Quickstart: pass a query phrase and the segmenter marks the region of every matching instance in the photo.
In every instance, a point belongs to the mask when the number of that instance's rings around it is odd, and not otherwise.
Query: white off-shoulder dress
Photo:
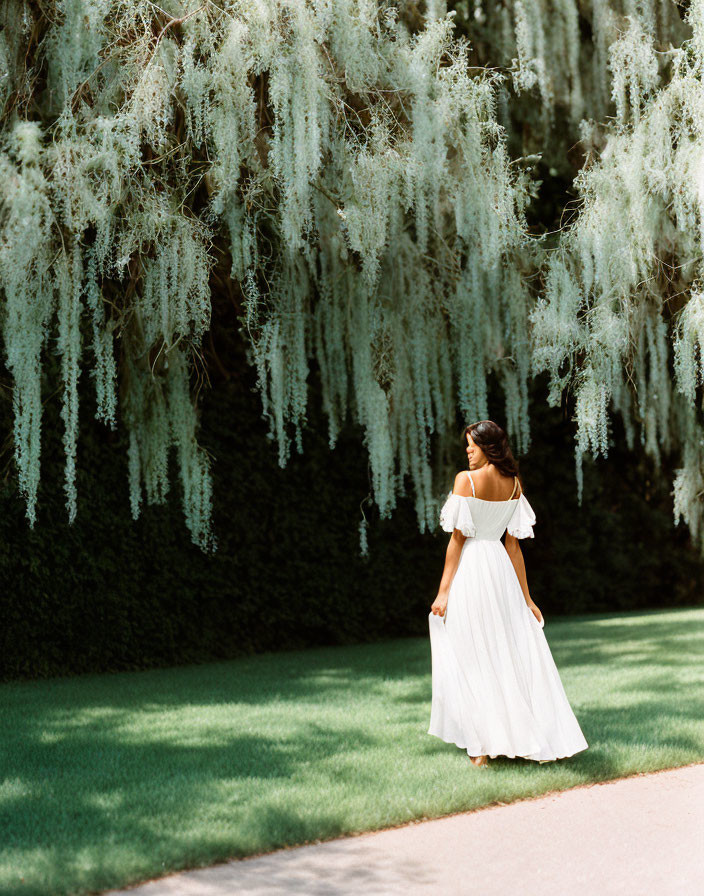
[[[589,747],[569,703],[543,630],[544,620],[538,621],[526,602],[515,569],[500,539],[505,530],[519,539],[533,536],[534,512],[524,494],[505,501],[489,501],[476,498],[470,471],[472,497],[450,493],[440,513],[440,526],[449,533],[458,528],[466,537],[451,586],[444,617],[429,613],[432,666],[432,703],[429,733],[466,750],[469,756],[518,757],[542,762],[568,757]]]

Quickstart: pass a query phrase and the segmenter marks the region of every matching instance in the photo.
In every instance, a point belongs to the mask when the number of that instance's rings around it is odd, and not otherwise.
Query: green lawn
[[[541,766],[526,760],[496,759],[487,770],[474,768],[463,751],[426,734],[430,707],[430,652],[428,639],[396,640],[379,644],[261,656],[200,666],[0,685],[2,732],[0,763],[0,883],[1,893],[72,894],[94,893],[184,869],[351,832],[375,829],[641,772],[704,761],[704,608],[547,620],[545,632],[573,708],[590,747],[572,758]]]

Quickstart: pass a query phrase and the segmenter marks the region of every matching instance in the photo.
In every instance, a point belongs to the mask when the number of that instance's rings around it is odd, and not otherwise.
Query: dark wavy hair
[[[465,448],[467,447],[467,434],[471,435],[473,442],[483,451],[487,458],[496,468],[502,474],[506,476],[517,476],[522,489],[523,483],[518,464],[511,450],[506,433],[499,425],[490,420],[484,420],[465,426],[462,435],[462,441]]]

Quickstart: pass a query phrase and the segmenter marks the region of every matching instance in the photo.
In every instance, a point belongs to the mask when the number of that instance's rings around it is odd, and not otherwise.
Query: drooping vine
[[[3,355],[13,383],[15,461],[30,524],[35,524],[40,476],[43,361],[54,333],[60,357],[68,519],[77,516],[78,383],[83,368],[93,379],[98,420],[127,430],[130,511],[167,500],[170,454],[176,452],[185,520],[196,544],[214,550],[212,457],[199,442],[199,410],[192,377],[211,323],[215,239],[227,241],[229,274],[240,297],[242,328],[280,464],[303,449],[311,362],[317,365],[331,448],[349,418],[361,425],[371,470],[371,494],[384,518],[411,483],[420,530],[434,529],[458,412],[468,421],[487,417],[489,380],[494,376],[504,393],[504,424],[519,454],[529,447],[528,385],[534,372],[548,370],[553,403],[567,387],[575,391],[578,492],[584,452],[607,453],[609,413],[621,412],[631,444],[638,433],[656,463],[663,451],[681,451],[674,508],[695,534],[702,534],[702,432],[701,121],[702,0],[691,2],[687,16],[674,0],[525,0],[410,3],[366,0],[93,0],[8,0],[0,10],[0,292]],[[583,159],[575,180],[580,212],[561,235],[541,236],[527,222],[526,211],[541,190],[533,166],[536,151],[552,164],[567,143],[580,145]],[[512,159],[508,145],[519,120],[524,156]]]
[[[696,539],[704,535],[702,512],[704,493],[704,430],[702,414],[704,319],[701,293],[704,280],[704,2],[697,0],[691,4],[687,18],[693,29],[693,38],[672,52],[669,82],[658,91],[642,74],[652,69],[653,42],[626,32],[612,59],[621,61],[614,78],[618,116],[607,137],[589,145],[594,133],[586,126],[583,138],[591,159],[575,180],[582,206],[575,222],[562,233],[560,243],[545,264],[545,290],[531,314],[535,341],[534,368],[550,372],[552,401],[556,403],[568,382],[575,390],[577,441],[576,459],[579,495],[582,491],[582,458],[585,453],[608,455],[608,415],[612,408],[622,415],[630,448],[638,437],[658,468],[663,452],[680,452],[682,464],[675,473],[673,509],[676,523],[683,517]]]
[[[6,65],[2,165],[5,178],[0,275],[7,316],[3,334],[16,397],[16,451],[29,517],[33,522],[40,471],[41,347],[56,320],[63,371],[67,498],[71,519],[76,515],[75,466],[79,366],[92,362],[99,419],[129,429],[129,496],[135,518],[144,492],[149,503],[166,500],[169,451],[177,449],[186,519],[196,543],[214,545],[210,522],[211,469],[197,441],[197,414],[188,385],[191,356],[209,325],[213,233],[226,233],[263,403],[282,466],[288,459],[291,426],[299,452],[306,413],[310,359],[318,359],[331,446],[350,413],[362,424],[371,465],[373,494],[383,516],[391,513],[405,476],[412,480],[420,528],[435,526],[437,484],[432,477],[432,435],[446,442],[458,408],[472,419],[488,415],[486,376],[498,370],[506,392],[507,420],[519,448],[528,446],[527,384],[530,356],[526,333],[528,297],[520,272],[531,253],[522,213],[529,198],[529,172],[509,160],[495,110],[495,77],[468,66],[466,41],[456,38],[452,15],[429,16],[415,32],[393,6],[365,0],[148,4],[66,0],[49,5],[9,4],[2,35],[14,30],[16,57]],[[19,60],[23,40],[37,62],[46,59],[46,75],[30,84]],[[90,320],[90,358],[81,342],[81,317]]]

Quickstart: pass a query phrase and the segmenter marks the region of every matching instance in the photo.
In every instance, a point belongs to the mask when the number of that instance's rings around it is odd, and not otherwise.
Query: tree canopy
[[[320,377],[330,447],[350,415],[363,429],[374,499],[385,518],[410,476],[420,530],[434,528],[458,414],[469,421],[489,417],[487,380],[496,376],[505,400],[504,423],[518,454],[530,445],[528,383],[538,372],[548,372],[550,404],[573,392],[578,491],[584,454],[608,455],[609,414],[620,413],[630,445],[638,438],[657,466],[664,451],[678,455],[673,510],[704,547],[704,427],[704,286],[701,275],[704,240],[704,0],[520,0],[411,3],[364,0],[145,0],[7,0],[0,11],[0,323],[12,389],[16,467],[32,526],[40,474],[43,360],[53,337],[60,360],[68,520],[77,514],[78,378],[87,364],[94,381],[98,420],[129,431],[129,495],[135,519],[142,501],[163,502],[169,489],[168,458],[173,447],[178,458],[185,519],[194,542],[207,550],[218,546],[211,524],[213,463],[198,439],[198,399],[206,373],[200,345],[211,324],[215,266],[224,260],[241,306],[241,328],[281,466],[303,443],[311,365]],[[562,212],[558,226],[541,204],[549,193]]]

